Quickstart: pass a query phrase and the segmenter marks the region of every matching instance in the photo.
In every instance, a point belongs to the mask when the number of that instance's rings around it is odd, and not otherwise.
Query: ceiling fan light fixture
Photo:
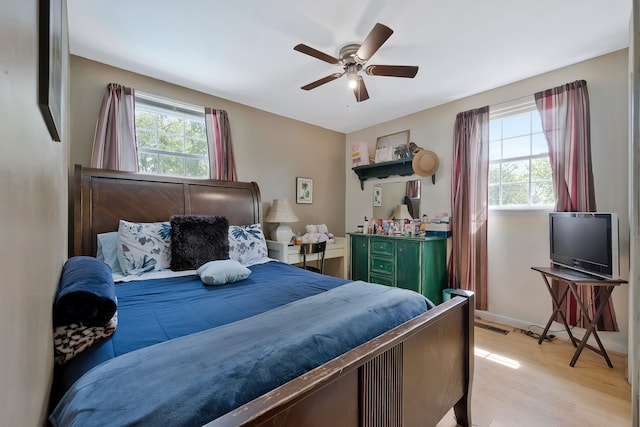
[[[347,67],[347,74],[348,84],[351,89],[355,89],[357,87],[358,81],[358,77],[357,73],[358,69],[357,65],[353,64]]]
[[[348,77],[348,84],[351,89],[355,89],[357,86],[357,76],[355,75]]]

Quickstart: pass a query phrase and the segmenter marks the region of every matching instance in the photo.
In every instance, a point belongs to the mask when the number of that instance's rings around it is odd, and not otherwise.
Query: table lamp
[[[278,223],[277,227],[272,230],[271,239],[279,242],[289,243],[293,235],[293,230],[285,223],[297,222],[299,220],[290,208],[289,203],[287,199],[274,199],[271,209],[264,220],[265,222],[274,223]]]

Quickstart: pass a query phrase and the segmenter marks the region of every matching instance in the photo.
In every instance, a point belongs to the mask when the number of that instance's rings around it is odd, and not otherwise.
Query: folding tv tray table
[[[570,363],[573,368],[582,351],[586,347],[600,355],[604,358],[609,367],[613,366],[603,345],[596,331],[596,326],[606,306],[615,287],[628,281],[621,279],[607,279],[570,272],[566,269],[554,267],[531,267],[532,269],[541,273],[553,302],[554,309],[538,341],[538,345],[543,342],[552,323],[559,313],[573,346],[577,348]],[[568,324],[564,313],[561,309],[561,305],[567,296],[570,290],[580,307],[580,314],[587,322],[587,329],[582,339],[575,338]],[[592,319],[590,318],[585,303],[579,296],[577,290],[578,286],[596,286],[600,289],[599,298],[599,303]],[[556,297],[548,278],[566,284],[559,297]],[[599,348],[587,344],[587,340],[592,334]]]

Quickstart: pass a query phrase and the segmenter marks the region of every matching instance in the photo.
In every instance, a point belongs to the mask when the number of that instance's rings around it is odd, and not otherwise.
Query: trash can
[[[447,288],[442,290],[442,301],[445,302],[450,300],[451,298],[451,293],[455,290],[452,288]]]

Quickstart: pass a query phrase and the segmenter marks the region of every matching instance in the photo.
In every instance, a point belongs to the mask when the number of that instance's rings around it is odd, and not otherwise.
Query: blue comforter
[[[428,301],[416,292],[361,282],[352,282],[236,322],[134,351],[108,361],[88,372],[73,385],[50,416],[53,426],[130,425],[201,425],[218,417],[237,407],[426,311]]]
[[[205,286],[197,275],[123,283],[115,285],[118,302],[118,327],[112,337],[101,343],[84,351],[64,365],[56,367],[51,401],[54,405],[75,381],[92,368],[110,359],[144,347],[230,323],[256,315],[300,299],[317,294],[347,283],[345,279],[312,273],[291,265],[275,261],[251,266],[251,275],[245,280],[222,286]]]

